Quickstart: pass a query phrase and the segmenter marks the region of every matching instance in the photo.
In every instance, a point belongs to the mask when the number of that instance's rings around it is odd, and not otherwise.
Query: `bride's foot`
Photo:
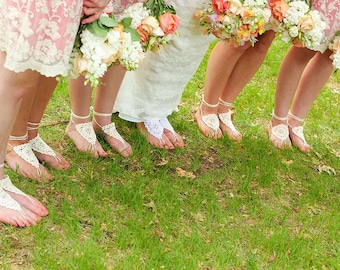
[[[95,158],[107,156],[107,154],[103,149],[96,137],[92,124],[90,120],[90,115],[84,116],[80,116],[76,115],[71,111],[71,118],[66,130],[67,135],[72,139],[77,149],[82,152],[90,152]],[[73,118],[80,122],[76,123]]]
[[[272,119],[267,129],[268,131],[270,141],[271,141],[276,148],[281,149],[292,146],[291,145],[291,141],[290,141],[288,128],[287,121],[287,117],[280,117],[276,116],[273,111]]]
[[[301,122],[302,123],[304,119],[298,117],[289,112],[288,117],[288,121],[289,135],[293,145],[303,152],[310,153],[311,151],[311,147],[306,141],[303,132],[303,126],[301,126]]]
[[[19,226],[24,227],[34,225],[40,220],[42,216],[48,215],[48,210],[36,199],[24,193],[14,186],[12,184],[8,176],[0,181],[0,221],[15,226]]]
[[[122,156],[127,157],[131,155],[132,153],[132,148],[130,144],[126,142],[118,132],[115,127],[115,123],[111,122],[112,115],[111,113],[105,114],[107,113],[99,113],[94,111],[93,123],[92,123],[94,130],[104,136],[105,140],[111,147],[113,149],[122,155]],[[103,124],[99,124],[100,121],[96,119],[100,117],[102,121],[107,121],[107,123]]]
[[[183,138],[177,133],[176,133],[174,129],[170,123],[167,118],[162,118],[159,120],[161,125],[163,128],[163,133],[175,147],[185,147],[185,144]]]
[[[152,119],[144,122],[136,123],[137,127],[141,133],[146,138],[150,145],[154,146],[155,147],[169,149],[171,150],[175,148],[175,147],[168,137],[166,136],[164,132],[164,128],[161,123],[159,119]]]
[[[28,129],[29,143],[34,153],[40,162],[44,162],[55,169],[60,170],[65,170],[70,168],[70,163],[59,153],[53,150],[50,146],[45,143],[39,135],[38,133],[39,123],[36,123],[28,122]]]
[[[18,137],[10,136],[9,142],[7,148],[6,156],[5,158],[8,165],[11,169],[17,172],[27,178],[31,178],[36,180],[40,182],[43,180],[49,181],[55,178],[48,172],[46,168],[39,163],[39,161],[34,154],[29,143],[27,141],[27,135],[22,137]]]
[[[220,120],[220,128],[222,131],[222,133],[227,135],[231,140],[239,142],[242,140],[242,135],[235,127],[232,121],[232,118],[233,114],[230,108],[232,104],[223,100],[220,98],[218,103],[225,107],[222,111],[227,111],[225,112],[219,112],[218,116]]]
[[[205,101],[203,97],[202,99],[202,103],[200,106],[199,110],[195,113],[194,118],[198,125],[199,129],[203,135],[213,139],[220,139],[222,136],[222,132],[219,126],[220,126],[220,122],[218,117],[216,113],[207,112],[207,114],[204,114],[203,105],[209,108],[217,108],[219,104],[210,104]]]

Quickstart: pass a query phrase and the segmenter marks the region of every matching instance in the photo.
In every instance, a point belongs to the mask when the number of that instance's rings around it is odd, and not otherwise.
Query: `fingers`
[[[98,20],[98,19],[101,15],[102,14],[102,10],[97,8],[90,8],[84,7],[83,10],[83,15],[84,13],[87,17],[86,18],[82,20],[82,24],[88,24],[94,21]]]

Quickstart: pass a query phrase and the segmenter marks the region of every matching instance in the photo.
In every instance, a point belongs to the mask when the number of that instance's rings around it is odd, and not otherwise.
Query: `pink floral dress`
[[[321,13],[322,19],[326,22],[327,26],[327,28],[325,31],[325,39],[322,43],[318,49],[322,52],[326,50],[327,46],[332,39],[333,39],[336,32],[340,30],[340,1],[338,0],[313,0],[312,3],[314,9],[319,11]]]
[[[83,3],[83,1],[65,0],[0,0],[0,50],[6,52],[5,68],[15,72],[22,72],[29,69],[37,71],[43,75],[51,77],[59,75],[66,75],[69,62],[69,58],[72,50],[76,33],[79,26]]]

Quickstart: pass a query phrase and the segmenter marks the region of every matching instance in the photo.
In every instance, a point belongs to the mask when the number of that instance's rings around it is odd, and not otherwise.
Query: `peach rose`
[[[88,60],[84,58],[83,58],[79,55],[78,55],[75,60],[74,63],[74,70],[75,74],[80,75],[85,75],[88,70]]]
[[[154,30],[158,28],[160,26],[158,21],[155,17],[149,16],[148,17],[142,20],[141,26],[146,33],[150,35],[152,34]]]
[[[169,13],[165,13],[161,15],[160,15],[158,19],[159,19],[161,29],[162,29],[165,34],[166,35],[170,34],[174,34],[177,30],[180,22],[179,17],[174,14]]]
[[[223,14],[228,8],[229,4],[229,1],[225,0],[212,0],[212,6],[215,13],[219,15]]]
[[[289,8],[289,5],[283,0],[269,0],[269,4],[271,8],[273,17],[281,22],[282,22],[285,16],[285,15]]]
[[[302,18],[301,18],[298,24],[298,28],[303,32],[307,32],[313,29],[314,27],[314,22],[311,16],[306,16]]]
[[[333,48],[332,46],[333,51],[340,51],[340,38],[335,38],[334,41]]]
[[[103,51],[103,55],[101,58],[102,62],[109,66],[117,60],[118,58],[119,51],[115,48],[112,46],[108,44],[104,43],[101,47],[102,51]]]
[[[227,13],[229,16],[232,15],[238,16],[239,15],[243,16],[244,10],[244,8],[240,2],[235,2],[231,1],[230,0],[229,5]]]

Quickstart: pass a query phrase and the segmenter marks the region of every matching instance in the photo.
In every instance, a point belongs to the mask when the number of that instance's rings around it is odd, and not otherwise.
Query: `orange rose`
[[[214,10],[215,13],[219,15],[223,14],[228,8],[229,4],[230,3],[226,0],[212,0],[212,6]]]
[[[269,0],[269,5],[270,5],[273,17],[281,22],[282,22],[288,9],[289,9],[289,5],[283,0]]]
[[[165,34],[165,35],[169,34],[173,34],[177,31],[179,24],[180,21],[178,17],[174,14],[169,13],[165,13],[160,16],[159,17],[160,26],[163,31]]]
[[[148,41],[149,37],[149,36],[146,30],[140,25],[141,26],[138,26],[136,30],[138,33],[140,37],[142,42],[144,42]]]

